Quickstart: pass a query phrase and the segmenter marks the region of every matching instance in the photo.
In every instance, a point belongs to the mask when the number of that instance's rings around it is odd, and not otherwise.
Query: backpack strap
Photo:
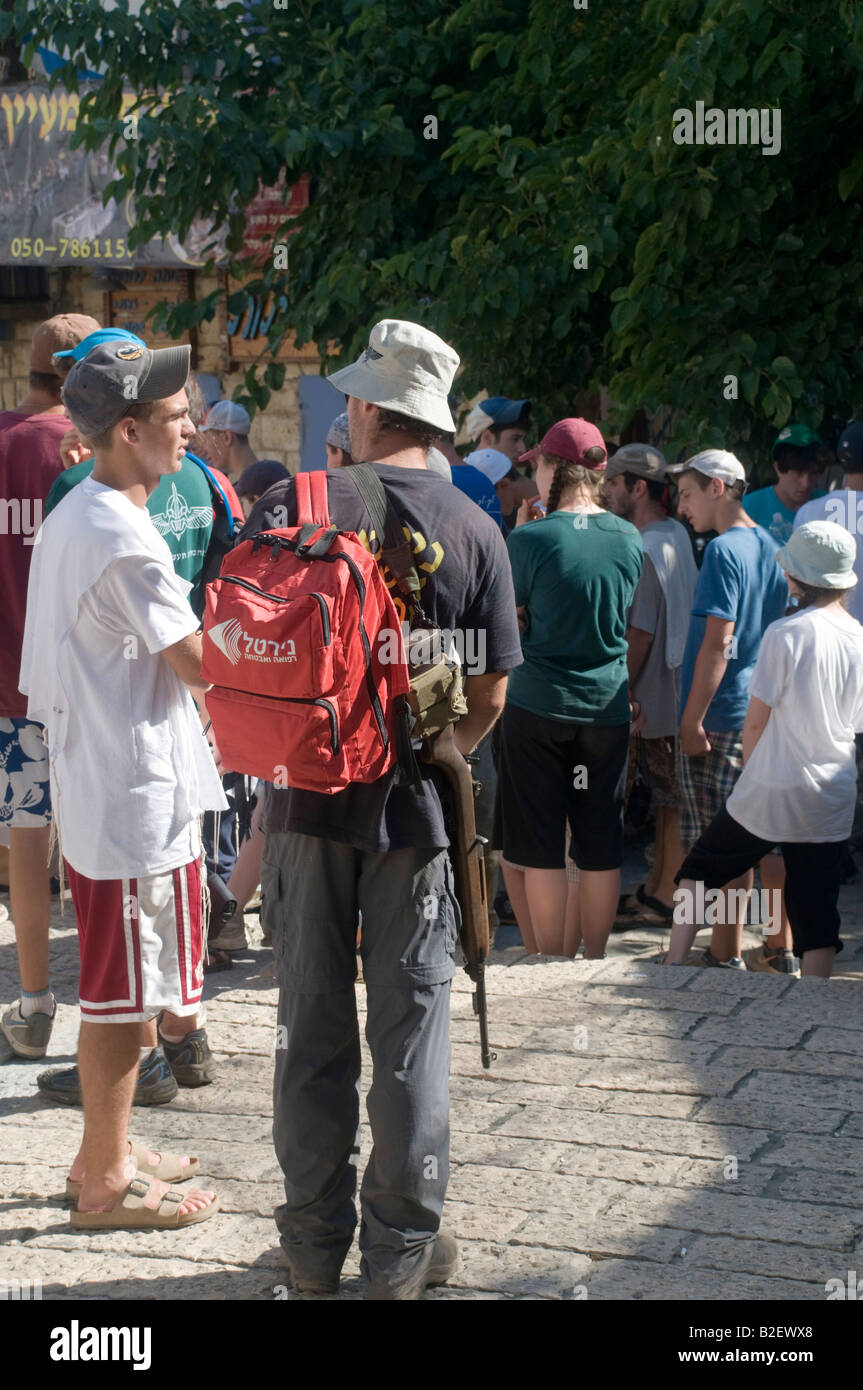
[[[419,601],[420,580],[413,562],[413,552],[410,539],[405,537],[402,524],[388,492],[370,464],[362,463],[347,466],[343,471],[357,489],[370,516],[375,531],[381,542],[380,557],[388,567],[396,582],[396,586],[416,617],[425,625],[427,621]]]
[[[328,504],[327,473],[325,469],[317,469],[312,471],[298,472],[295,477],[295,481],[298,509],[298,522],[300,526],[311,524],[327,527],[331,525]]]

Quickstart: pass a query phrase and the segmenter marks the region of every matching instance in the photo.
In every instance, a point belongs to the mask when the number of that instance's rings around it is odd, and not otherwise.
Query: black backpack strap
[[[342,471],[344,475],[350,478],[359,493],[370,516],[376,533],[381,540],[380,556],[391,572],[402,595],[422,621],[426,621],[419,602],[420,580],[413,562],[413,553],[410,539],[405,537],[402,525],[388,492],[369,463],[347,465]]]

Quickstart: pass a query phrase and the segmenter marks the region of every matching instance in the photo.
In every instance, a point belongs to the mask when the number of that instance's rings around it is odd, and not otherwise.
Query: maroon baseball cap
[[[546,433],[537,446],[519,457],[519,462],[533,462],[541,452],[553,454],[592,470],[605,470],[607,462],[607,449],[599,429],[593,423],[581,418],[571,417],[556,422]],[[586,456],[591,449],[602,449],[602,461],[595,461]]]

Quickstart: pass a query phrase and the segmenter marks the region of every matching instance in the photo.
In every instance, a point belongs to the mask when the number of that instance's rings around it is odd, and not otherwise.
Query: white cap
[[[495,485],[505,477],[513,468],[512,460],[501,451],[493,448],[486,448],[480,450],[476,450],[466,456],[463,462],[478,469]]]
[[[730,452],[718,449],[708,449],[697,454],[681,464],[671,465],[666,470],[667,475],[678,474],[687,470],[694,470],[710,478],[717,478],[725,483],[746,482],[745,469],[740,461]]]
[[[448,434],[457,430],[447,400],[460,359],[455,350],[433,332],[411,321],[384,319],[372,327],[368,346],[355,363],[331,374],[328,379],[331,384],[346,394],[415,419]]]
[[[217,402],[211,407],[204,421],[199,427],[200,432],[211,430],[229,431],[240,436],[247,436],[251,428],[251,419],[246,410],[236,402],[229,400],[222,400]]]
[[[462,433],[471,440],[477,439],[483,431],[495,423],[492,417],[484,411],[481,402],[470,411],[462,427]]]

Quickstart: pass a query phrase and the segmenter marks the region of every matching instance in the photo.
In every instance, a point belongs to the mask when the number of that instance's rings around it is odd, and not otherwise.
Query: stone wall
[[[0,343],[0,402],[4,409],[13,408],[27,393],[30,341],[36,325],[55,312],[76,312],[88,314],[104,323],[108,298],[102,291],[86,287],[91,271],[76,268],[65,272],[57,270],[50,271],[51,305],[47,308],[19,304],[0,306],[0,319],[7,319],[12,336]],[[298,470],[300,459],[300,419],[298,381],[302,373],[318,373],[314,362],[287,362],[284,387],[273,395],[266,410],[256,413],[249,441],[258,457],[277,459],[293,471]],[[197,351],[192,360],[198,370],[216,375],[221,382],[223,396],[229,399],[243,380],[244,370],[231,371],[223,302],[214,320],[200,326],[197,333]],[[217,278],[197,275],[194,282],[196,297],[203,298],[217,286]]]

